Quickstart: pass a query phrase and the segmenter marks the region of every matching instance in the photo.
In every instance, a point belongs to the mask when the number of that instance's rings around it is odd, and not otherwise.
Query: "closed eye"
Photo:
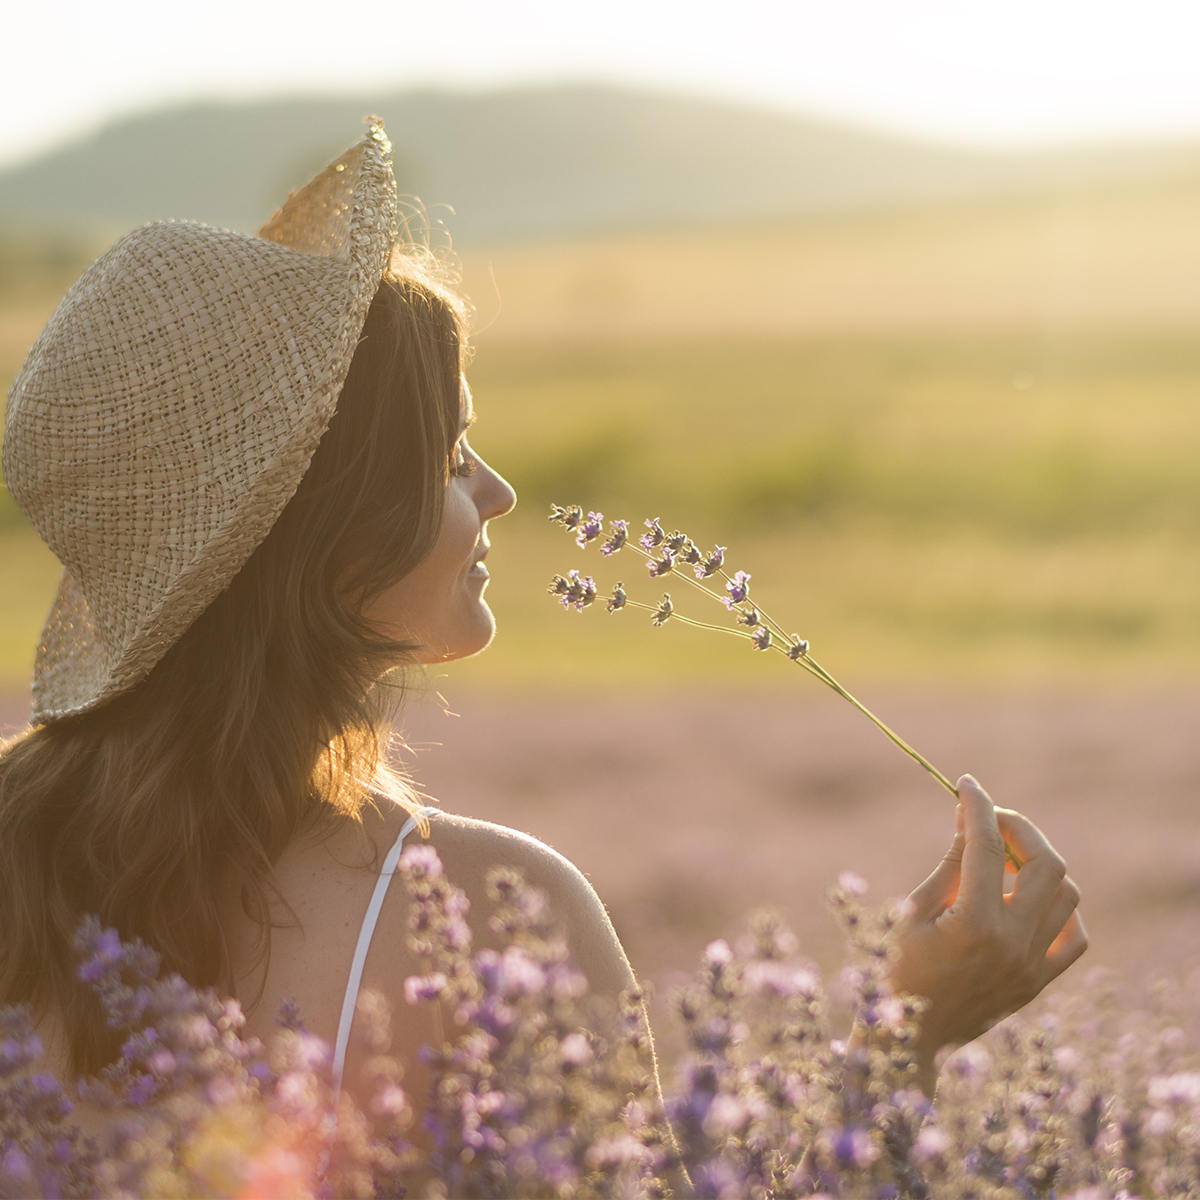
[[[456,449],[455,454],[450,466],[450,474],[456,477],[469,477],[475,473],[479,464],[478,459],[460,444]]]

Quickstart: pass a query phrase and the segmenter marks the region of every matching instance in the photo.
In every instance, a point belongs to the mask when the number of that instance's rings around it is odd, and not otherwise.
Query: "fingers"
[[[955,835],[951,847],[937,867],[910,895],[909,900],[912,907],[912,916],[918,921],[931,919],[954,903],[959,887],[963,851],[965,844],[965,833],[959,829]]]
[[[1033,920],[1046,912],[1055,901],[1066,874],[1065,863],[1042,833],[1029,821],[1020,814],[1009,810],[998,809],[996,815],[1002,837],[1013,847],[1023,864],[1015,877],[1009,901],[1010,913],[1022,920]],[[1063,917],[1064,924],[1069,911]]]
[[[1084,953],[1088,946],[1088,937],[1082,921],[1077,911],[1072,915],[1045,955],[1039,987],[1044,986],[1064,971]]]
[[[964,816],[965,838],[959,894],[959,907],[985,922],[996,922],[1004,906],[1003,887],[1005,863],[1005,849],[994,806],[987,794],[970,775],[964,775],[958,782],[958,792]]]
[[[1062,932],[1078,906],[1080,895],[1079,889],[1068,876],[1061,883],[1047,911],[1039,923],[1032,940],[1029,953],[1036,959],[1043,958]]]

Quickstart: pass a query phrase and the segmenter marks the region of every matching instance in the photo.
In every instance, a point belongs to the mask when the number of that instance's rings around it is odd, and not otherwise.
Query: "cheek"
[[[469,564],[468,560],[478,540],[480,528],[478,513],[473,501],[463,490],[460,481],[453,479],[447,493],[441,528],[434,553],[448,568],[455,567],[465,570]]]

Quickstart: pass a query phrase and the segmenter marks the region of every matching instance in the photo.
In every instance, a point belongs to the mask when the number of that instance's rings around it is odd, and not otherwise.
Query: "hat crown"
[[[133,636],[176,579],[238,510],[296,421],[296,412],[329,370],[327,347],[336,335],[347,278],[347,265],[265,240],[199,225],[162,223],[135,229],[88,269],[65,299],[33,349],[13,390],[6,419],[6,479],[15,498],[80,588],[102,643],[116,649]]]
[[[297,486],[329,421],[391,246],[395,201],[388,142],[376,125],[368,136],[291,197],[256,237],[189,223],[162,222],[135,229],[87,269],[56,309],[14,381],[7,408],[2,464],[10,491],[64,566],[64,576],[34,666],[35,720],[84,710],[136,684],[230,581],[266,534]]]

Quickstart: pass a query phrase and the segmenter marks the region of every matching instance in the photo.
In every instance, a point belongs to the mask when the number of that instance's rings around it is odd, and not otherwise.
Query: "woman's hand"
[[[928,998],[918,1045],[922,1087],[931,1096],[936,1079],[934,1056],[943,1046],[966,1043],[1029,1001],[1085,951],[1088,939],[1076,910],[1080,891],[1065,872],[1065,863],[1038,829],[1018,813],[997,808],[971,775],[959,779],[955,840],[940,865],[910,897],[908,917],[898,933],[899,953],[891,977],[896,990]],[[1006,840],[1023,864],[1005,896]]]

